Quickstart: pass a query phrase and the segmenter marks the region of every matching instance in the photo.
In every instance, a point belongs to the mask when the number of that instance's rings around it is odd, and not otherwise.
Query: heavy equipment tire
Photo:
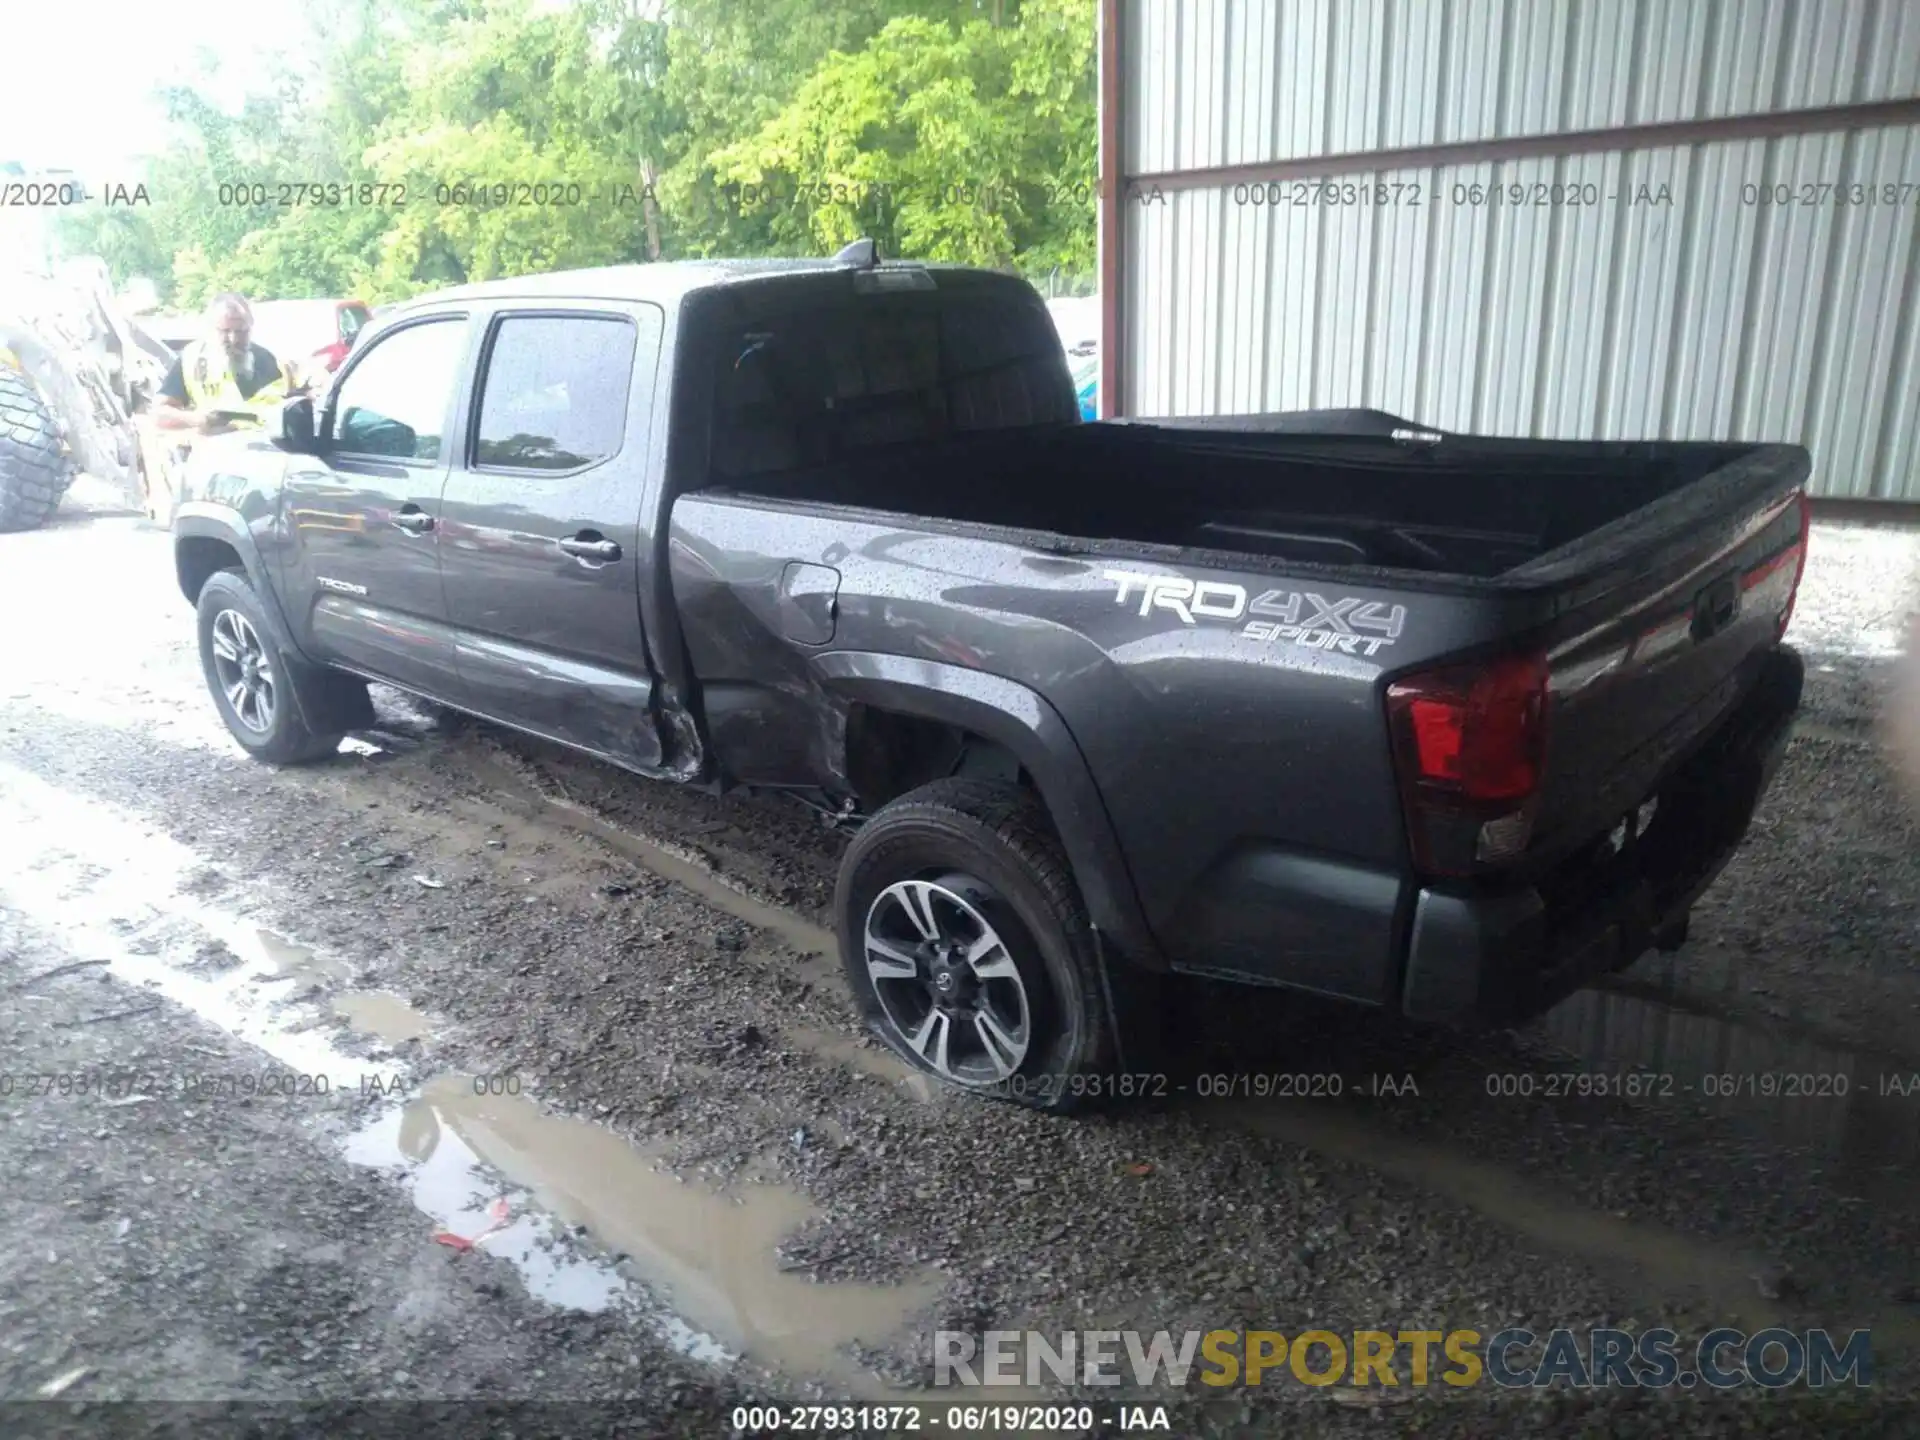
[[[57,507],[69,482],[69,467],[54,417],[26,377],[8,365],[0,365],[0,532],[31,530],[45,523]]]
[[[954,777],[922,786],[882,807],[860,830],[843,859],[835,900],[841,956],[854,997],[875,1034],[912,1066],[949,1083],[1042,1110],[1069,1111],[1117,1095],[1116,1046],[1099,948],[1069,863],[1039,798],[1015,785]]]

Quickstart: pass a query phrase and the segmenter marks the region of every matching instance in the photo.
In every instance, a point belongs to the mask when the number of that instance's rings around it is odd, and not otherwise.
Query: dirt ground
[[[1871,1327],[1873,1386],[1849,1394],[1475,1392],[1438,1398],[1301,1386],[1153,1392],[1174,1434],[1910,1434],[1920,1326],[1920,838],[1887,773],[1876,731],[1906,609],[1920,592],[1920,535],[1823,524],[1793,635],[1811,664],[1800,732],[1742,854],[1696,911],[1688,945],[1580,994],[1524,1030],[1468,1040],[1412,1032],[1284,994],[1197,992],[1186,1007],[1194,1051],[1161,1099],[1058,1120],[933,1089],[858,1035],[826,927],[840,840],[798,805],[662,787],[378,689],[379,725],[320,767],[276,772],[242,757],[207,699],[164,532],[80,494],[46,531],[0,537],[0,1411],[0,1433],[201,1433],[250,1414],[317,1435],[344,1433],[342,1416],[420,1435],[436,1417],[476,1435],[496,1416],[517,1433],[730,1435],[738,1405],[836,1400],[946,1407],[930,1363],[935,1329],[1435,1329]],[[1340,1097],[1309,1102],[1262,1093],[1273,1075],[1339,1075]],[[1580,1094],[1569,1075],[1667,1075],[1658,1094]],[[1028,1400],[1115,1399],[1041,1385]]]

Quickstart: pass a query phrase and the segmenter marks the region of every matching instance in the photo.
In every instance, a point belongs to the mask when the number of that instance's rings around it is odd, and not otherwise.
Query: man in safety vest
[[[192,430],[207,434],[260,425],[268,409],[287,400],[290,386],[280,363],[272,353],[251,341],[252,313],[246,299],[235,293],[224,293],[212,300],[206,315],[208,335],[190,344],[174,363],[162,383],[153,418],[158,429],[174,431]]]

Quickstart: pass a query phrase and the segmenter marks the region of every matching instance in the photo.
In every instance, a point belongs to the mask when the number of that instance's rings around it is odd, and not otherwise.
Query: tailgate
[[[1609,547],[1617,579],[1607,590],[1575,586],[1572,606],[1549,649],[1544,770],[1524,869],[1546,864],[1610,831],[1655,794],[1661,782],[1701,744],[1745,696],[1785,627],[1804,562],[1808,508],[1804,495],[1805,451],[1769,445],[1720,474],[1697,482],[1701,493],[1646,508]]]

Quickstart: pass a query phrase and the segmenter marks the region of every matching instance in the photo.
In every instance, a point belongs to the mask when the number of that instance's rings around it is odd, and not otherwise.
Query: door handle
[[[580,535],[559,540],[558,544],[561,551],[580,559],[601,562],[610,562],[620,559],[622,552],[621,546],[616,542],[586,532]]]
[[[392,520],[395,526],[413,534],[423,534],[432,530],[435,525],[435,518],[414,505],[408,505]]]

